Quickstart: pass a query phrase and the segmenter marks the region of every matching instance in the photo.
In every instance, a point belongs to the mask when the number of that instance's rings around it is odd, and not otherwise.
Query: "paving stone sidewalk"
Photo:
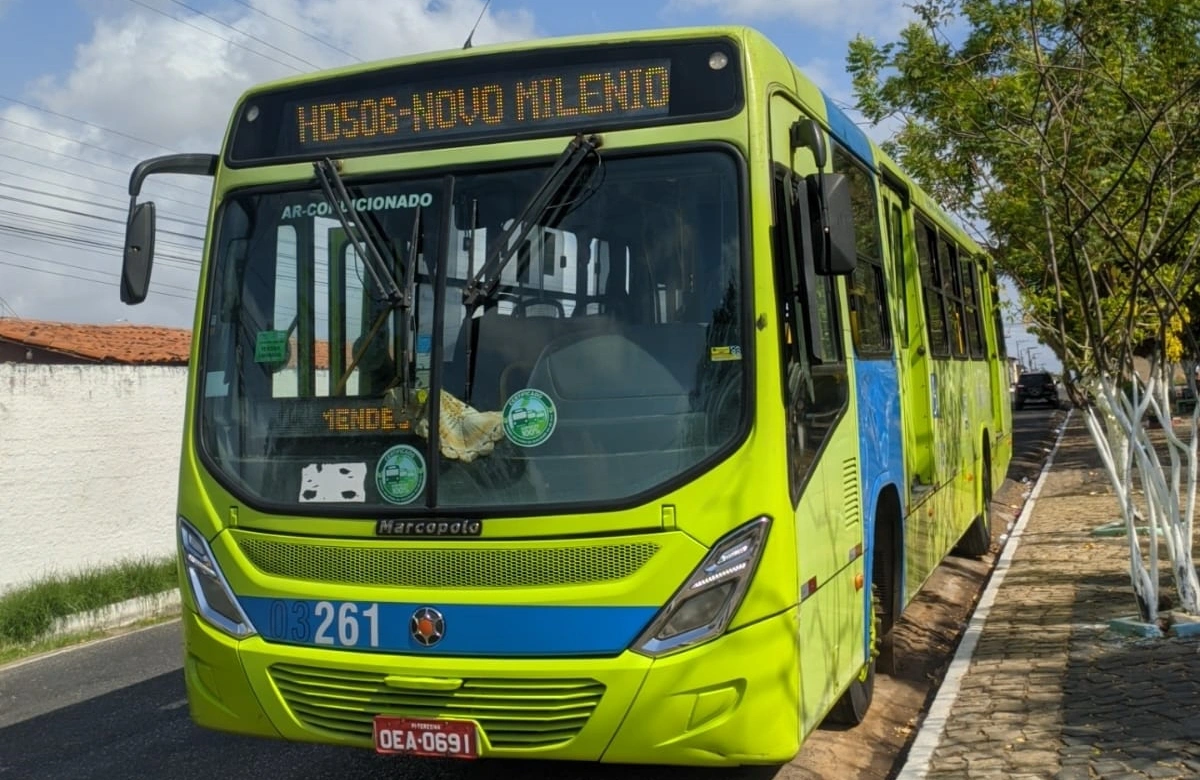
[[[1124,537],[1094,537],[1093,529],[1118,517],[1116,504],[1079,410],[1074,411],[994,603],[936,749],[931,756],[927,778],[1167,778],[1200,777],[1200,641],[1193,639],[1140,639],[1117,635],[1108,628],[1108,620],[1136,613],[1127,567],[1129,545]],[[1163,575],[1164,593],[1175,595],[1168,575]]]

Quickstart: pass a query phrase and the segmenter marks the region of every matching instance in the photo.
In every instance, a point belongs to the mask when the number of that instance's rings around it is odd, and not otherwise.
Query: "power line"
[[[0,121],[6,122],[17,126],[36,131],[40,134],[49,136],[72,142],[79,145],[103,151],[114,156],[122,157],[136,162],[140,162],[141,158],[97,144],[85,141],[69,136],[53,132],[37,126],[24,123],[4,117],[0,116]]]
[[[0,233],[6,233],[27,240],[35,240],[68,248],[82,248],[90,250],[100,250],[108,252],[119,257],[123,256],[123,248],[113,243],[108,243],[87,237],[66,235],[42,230],[0,223]],[[187,257],[158,251],[155,256],[156,260],[161,258],[188,264],[184,266],[168,266],[180,270],[199,271],[200,259],[193,257]],[[178,245],[174,245],[186,251],[191,248]],[[167,244],[165,242],[158,242],[159,247]]]
[[[80,174],[65,169],[25,160],[12,155],[0,153],[0,158],[8,158],[39,168],[44,168],[69,175],[73,178],[90,181],[119,189],[126,190],[125,186],[114,182]],[[63,183],[31,176],[25,173],[0,168],[0,173],[11,175],[25,181],[29,181],[56,186],[67,186]],[[207,205],[190,201],[186,201],[161,195],[157,195],[154,199],[171,202],[194,208],[207,209]],[[113,199],[109,195],[106,199]]]
[[[185,3],[180,0],[169,0],[174,4],[184,8],[189,11],[245,36],[271,49],[293,58],[303,63],[313,69],[318,69],[316,65],[303,58],[251,34],[237,28]]]
[[[363,62],[360,58],[348,51],[332,44],[290,23],[285,20],[270,14],[254,6],[245,0],[233,0],[237,3],[263,16],[287,27],[317,42],[343,54],[357,62]]]
[[[302,73],[301,69],[232,40],[219,35],[200,26],[174,16],[160,9],[149,5],[141,0],[129,0],[129,1],[161,15],[176,22],[187,26],[268,60],[289,68],[298,73]]]
[[[178,150],[121,131],[110,128],[63,113],[55,111],[24,101],[0,94],[0,99],[48,114],[73,121],[115,135],[169,152],[174,152]]]
[[[124,226],[126,225],[126,221],[110,217],[106,217],[76,210],[4,195],[0,195],[0,200],[14,202],[59,212]],[[159,228],[158,233],[202,241],[202,238],[189,234]],[[38,219],[30,215],[20,215],[30,219]]]
[[[66,262],[23,253],[7,249],[1,250],[6,254],[31,260],[48,263],[53,265],[90,272],[99,273],[104,273],[103,269],[75,264]],[[168,284],[161,284],[162,287],[188,292],[189,288]]]
[[[33,272],[37,272],[78,281],[105,285],[111,287],[120,286],[115,282],[84,277],[26,265],[0,260],[0,264]],[[194,301],[194,295],[186,296],[164,291],[157,291],[158,295],[190,301]],[[0,249],[0,253],[13,254],[7,250]],[[156,283],[155,288],[160,286]]]
[[[65,274],[45,268],[35,268],[31,265],[23,265],[19,263],[9,263],[4,260],[0,260],[0,264],[29,271],[33,271],[37,274],[48,274],[52,276],[58,276],[79,282],[90,282],[94,284],[101,284],[105,287],[118,287],[118,283],[106,281],[99,278],[88,278],[71,274]],[[160,290],[155,294],[186,301],[196,301],[196,295],[181,295],[174,293],[169,293],[164,290]],[[7,249],[0,252],[8,253]]]
[[[128,177],[130,173],[130,169],[123,169],[90,160],[43,147],[38,146],[34,144],[0,135],[0,142],[16,144],[30,148],[44,153],[57,155],[62,157],[116,172]],[[160,182],[160,186],[172,187],[183,191],[208,197],[207,193],[171,182]]]
[[[125,235],[123,231],[107,231],[100,228],[86,226],[74,221],[60,220],[47,217],[35,216],[28,213],[0,209],[0,216],[6,216],[35,225],[58,226],[68,228],[87,233],[107,234],[123,239]],[[198,242],[203,240],[199,237],[159,228],[156,233],[178,237]],[[93,215],[93,219],[118,225],[124,227],[125,223],[121,220]],[[196,245],[171,244],[186,249],[195,249]],[[44,205],[41,207],[50,210],[58,210],[56,206]],[[157,238],[155,243],[170,243],[161,241]]]
[[[118,203],[117,199],[100,196],[96,199],[77,198],[72,196],[63,195],[32,188],[0,182],[0,187],[56,198],[71,202],[75,202],[94,207],[108,209],[127,214],[128,205],[111,205],[107,202],[97,202],[98,198]],[[175,217],[164,216],[164,221],[169,221],[196,227],[205,228],[204,223]]]

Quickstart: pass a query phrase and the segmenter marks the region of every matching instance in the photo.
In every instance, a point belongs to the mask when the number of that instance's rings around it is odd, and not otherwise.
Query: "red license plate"
[[[468,721],[403,718],[379,715],[374,720],[374,745],[378,753],[466,759],[475,759],[479,756],[477,731],[474,723]]]

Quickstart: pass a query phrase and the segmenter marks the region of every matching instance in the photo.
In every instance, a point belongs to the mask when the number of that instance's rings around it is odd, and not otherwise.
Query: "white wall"
[[[0,363],[0,593],[48,572],[68,572],[82,565],[104,564],[117,558],[168,555],[174,551],[174,521],[186,378],[185,367],[115,366],[58,366]]]

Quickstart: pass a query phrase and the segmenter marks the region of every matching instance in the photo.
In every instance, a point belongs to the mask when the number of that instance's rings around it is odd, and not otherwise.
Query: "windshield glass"
[[[603,159],[583,172],[567,208],[554,209],[513,249],[494,294],[468,318],[462,290],[541,183],[548,165],[389,182],[345,179],[355,210],[383,238],[393,280],[412,280],[412,308],[397,307],[348,238],[319,188],[236,194],[222,206],[208,307],[199,431],[205,458],[231,489],[251,505],[294,513],[344,515],[469,510],[503,513],[545,511],[550,505],[596,508],[658,489],[720,455],[743,431],[745,355],[738,165],[730,154],[714,151]],[[408,395],[401,390],[403,355],[412,355]],[[409,350],[399,339],[411,331]]]

